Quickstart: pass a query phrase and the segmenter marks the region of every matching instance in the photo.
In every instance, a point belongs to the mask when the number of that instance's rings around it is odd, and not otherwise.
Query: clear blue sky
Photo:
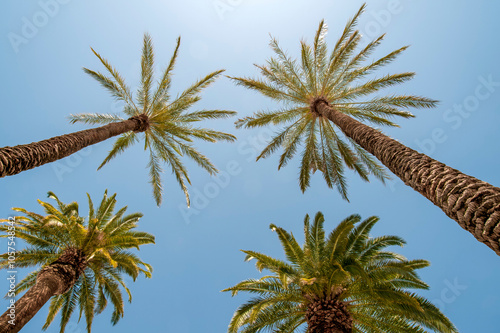
[[[7,217],[12,206],[40,212],[36,199],[44,199],[50,189],[66,202],[79,201],[85,214],[85,192],[98,199],[106,188],[118,194],[118,204],[144,213],[140,229],[156,234],[157,244],[143,247],[139,256],[154,266],[153,278],[128,283],[135,299],[125,307],[125,317],[113,328],[109,322],[111,311],[95,317],[94,332],[224,332],[234,310],[247,296],[232,297],[219,291],[247,278],[260,276],[252,263],[245,263],[240,249],[249,249],[283,257],[277,238],[267,227],[272,222],[301,236],[303,215],[324,212],[327,230],[352,213],[382,218],[373,233],[401,235],[409,244],[399,251],[408,257],[429,259],[433,265],[420,273],[432,289],[422,294],[437,303],[463,333],[498,332],[500,260],[489,248],[481,244],[420,195],[396,179],[385,186],[376,181],[366,183],[349,173],[351,203],[343,202],[337,192],[328,189],[318,172],[313,178],[311,188],[303,195],[297,185],[298,161],[277,172],[277,156],[254,163],[255,154],[269,136],[269,130],[235,130],[231,119],[208,124],[239,136],[237,144],[197,144],[227,176],[216,181],[190,162],[192,209],[187,212],[183,195],[170,174],[165,174],[165,202],[160,209],[155,206],[147,180],[146,155],[137,145],[99,171],[95,170],[111,147],[110,139],[72,157],[0,180],[0,216]],[[307,1],[285,0],[93,1],[43,0],[39,1],[7,1],[0,3],[1,96],[0,145],[5,146],[28,143],[86,128],[82,125],[69,125],[66,116],[73,112],[119,112],[119,106],[99,85],[83,73],[82,68],[102,69],[89,47],[93,47],[118,68],[133,88],[138,85],[141,43],[144,31],[153,35],[158,69],[167,65],[178,35],[183,36],[172,88],[177,93],[202,75],[224,67],[230,76],[256,75],[252,63],[262,63],[272,54],[268,46],[269,34],[278,37],[285,49],[297,56],[300,38],[312,39],[319,22],[323,17],[331,28],[327,40],[334,44],[347,19],[353,15],[363,1],[315,0]],[[498,186],[500,182],[499,167],[500,75],[498,37],[500,4],[492,1],[370,0],[359,27],[368,41],[377,34],[388,33],[376,56],[380,56],[409,43],[412,47],[385,72],[416,71],[416,79],[392,91],[423,95],[442,101],[437,109],[417,111],[417,118],[398,122],[402,127],[385,131],[392,137],[455,168]],[[243,117],[259,110],[274,108],[275,104],[222,78],[205,91],[198,109],[233,109]],[[44,307],[26,327],[25,332],[39,332],[48,310]],[[74,317],[66,332],[84,332],[85,326]],[[8,288],[2,271],[0,289]],[[58,332],[57,322],[47,332]],[[0,251],[6,251],[6,244],[2,241]],[[2,310],[7,300],[0,300]]]

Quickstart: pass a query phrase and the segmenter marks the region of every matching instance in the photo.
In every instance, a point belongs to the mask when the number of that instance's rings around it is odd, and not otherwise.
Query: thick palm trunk
[[[85,258],[82,251],[74,248],[70,248],[65,250],[58,260],[41,270],[37,277],[35,285],[26,292],[18,301],[14,303],[15,307],[6,311],[0,318],[0,332],[5,333],[10,333],[19,332],[24,326],[43,306],[52,296],[65,293],[76,282],[86,265]]]
[[[0,148],[0,177],[13,175],[66,157],[88,146],[98,143],[114,136],[122,134],[129,131],[143,131],[147,125],[147,117],[143,115],[128,119],[124,121],[113,123],[100,127],[55,137],[45,140],[28,144],[9,147]]]
[[[480,180],[465,174],[408,147],[372,128],[363,124],[352,118],[335,110],[322,100],[317,100],[312,106],[313,110],[334,123],[349,137],[378,159],[406,184],[423,195],[440,208],[463,228],[471,233],[474,237],[488,246],[500,256],[500,189]]]
[[[315,299],[308,304],[305,315],[308,327],[307,333],[352,333],[353,320],[345,304],[334,297],[328,297],[324,299]]]

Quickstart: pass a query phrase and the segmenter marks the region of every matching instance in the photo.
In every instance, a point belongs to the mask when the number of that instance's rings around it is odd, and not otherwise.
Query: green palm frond
[[[71,123],[75,123],[80,122],[88,124],[107,124],[111,123],[125,120],[124,118],[118,115],[112,114],[105,114],[91,113],[83,114],[71,115],[68,117]]]
[[[227,332],[304,332],[308,323],[308,312],[313,311],[310,316],[321,316],[314,313],[315,300],[334,299],[345,304],[348,314],[352,319],[352,333],[414,332],[426,332],[426,328],[438,332],[458,332],[453,324],[432,303],[410,290],[429,289],[428,285],[420,279],[416,271],[429,266],[429,262],[421,259],[409,260],[398,254],[384,250],[389,246],[400,246],[405,243],[401,238],[394,236],[369,237],[370,232],[379,219],[373,216],[362,221],[360,215],[352,215],[346,218],[326,236],[324,228],[324,215],[318,211],[312,222],[307,215],[304,220],[304,243],[301,247],[292,234],[272,224],[271,229],[277,233],[286,257],[290,263],[285,262],[254,251],[242,251],[247,254],[245,260],[256,259],[256,266],[259,271],[266,270],[271,273],[259,279],[250,279],[242,281],[232,287],[222,290],[235,296],[240,292],[247,292],[255,296],[235,310]]]
[[[16,237],[22,240],[29,246],[16,252],[16,267],[33,267],[37,268],[18,283],[16,287],[16,294],[24,292],[35,285],[37,276],[41,269],[55,262],[66,248],[80,248],[85,254],[87,263],[86,267],[74,285],[64,294],[53,296],[50,301],[49,310],[43,329],[47,329],[55,319],[57,314],[61,313],[60,332],[64,332],[65,328],[75,311],[79,311],[79,317],[85,317],[88,332],[90,332],[94,316],[102,312],[110,300],[114,308],[111,320],[114,325],[124,315],[123,302],[121,289],[125,291],[131,302],[131,293],[123,280],[124,275],[130,276],[135,281],[142,273],[146,278],[151,278],[152,268],[129,249],[138,249],[142,245],[155,243],[154,236],[146,232],[136,231],[137,223],[142,214],[136,213],[126,215],[126,207],[116,210],[116,194],[110,195],[106,191],[96,209],[88,193],[89,210],[88,219],[78,216],[78,204],[74,202],[67,204],[62,203],[54,193],[49,192],[48,196],[57,202],[57,208],[48,202],[38,201],[48,215],[44,216],[19,208],[15,209],[26,216],[16,216]],[[0,268],[5,268],[8,262],[8,253],[0,254]],[[0,223],[0,237],[8,237],[7,223]],[[0,222],[9,222],[7,219]]]
[[[206,119],[214,119],[227,118],[236,114],[236,112],[234,111],[222,110],[202,110],[200,111],[196,111],[188,113],[186,113],[178,117],[179,120],[183,122],[194,122]]]
[[[49,327],[55,318],[55,317],[59,312],[63,305],[64,299],[63,295],[58,295],[51,298],[49,308],[49,312],[45,323],[42,329],[45,330]]]
[[[117,99],[124,102],[123,113],[126,117],[113,114],[97,114],[93,113],[70,115],[70,123],[105,124],[118,122],[135,117],[142,117],[147,120],[147,126],[139,131],[143,131],[144,135],[130,131],[119,136],[114,143],[113,147],[97,169],[101,168],[134,144],[143,140],[145,149],[150,155],[148,166],[149,170],[149,181],[152,186],[154,198],[158,206],[162,203],[163,189],[161,173],[163,164],[169,165],[177,181],[185,194],[187,204],[189,205],[189,197],[187,185],[189,178],[181,160],[184,155],[192,159],[200,166],[212,175],[218,172],[209,159],[197,151],[192,144],[193,139],[199,139],[210,142],[227,141],[232,142],[237,138],[230,134],[210,129],[193,127],[196,122],[213,119],[222,119],[235,115],[237,112],[226,110],[190,110],[201,98],[201,92],[220,77],[224,70],[217,70],[201,78],[172,99],[170,93],[173,72],[177,59],[180,46],[180,37],[177,39],[175,49],[167,67],[163,72],[159,81],[155,83],[154,49],[151,36],[145,33],[142,48],[140,85],[134,97],[124,79],[114,67],[96,51],[92,50],[106,70],[106,75],[86,68],[83,70],[97,81]],[[176,149],[177,144],[180,148]]]
[[[219,70],[209,74],[202,78],[197,81],[184,91],[171,103],[172,109],[177,108],[174,106],[181,104],[183,100],[187,100],[198,95],[203,89],[207,87],[215,81],[225,70]]]
[[[83,67],[84,72],[88,74],[97,81],[105,88],[118,100],[127,102],[131,101],[131,96],[127,86],[122,87],[120,84],[115,82],[112,78],[107,77],[103,74]],[[100,56],[96,54],[94,50],[91,50],[102,60]]]
[[[258,78],[241,77],[230,77],[236,84],[258,92],[280,103],[283,108],[264,112],[259,111],[250,116],[243,117],[235,122],[237,128],[250,128],[268,126],[280,126],[279,130],[256,160],[266,157],[282,148],[278,169],[284,166],[296,155],[300,156],[299,186],[303,192],[308,188],[312,174],[320,170],[328,187],[337,188],[343,199],[348,200],[347,183],[345,175],[345,167],[352,170],[364,180],[369,181],[370,175],[384,182],[389,178],[385,168],[375,159],[355,142],[349,138],[332,122],[316,111],[314,101],[325,100],[331,108],[364,122],[379,126],[398,126],[394,119],[399,117],[408,118],[415,116],[408,109],[413,108],[433,108],[437,102],[424,97],[409,95],[376,95],[383,89],[404,83],[413,78],[415,73],[402,73],[372,76],[375,71],[395,60],[408,47],[404,46],[378,59],[368,62],[372,54],[382,43],[384,35],[379,36],[363,47],[360,46],[362,39],[360,32],[356,28],[360,16],[366,8],[365,3],[348,23],[330,52],[327,47],[326,36],[328,28],[324,20],[320,22],[312,43],[301,40],[299,53],[295,58],[281,48],[276,38],[271,38],[270,46],[275,55],[267,60],[265,65],[256,65],[261,74]]]
[[[107,70],[112,77],[113,78],[106,77],[98,72],[98,77],[93,73],[97,73],[85,68],[84,67],[84,71],[89,74],[93,77],[113,94],[113,90],[105,84],[109,82],[113,84],[112,88],[116,90],[116,94],[115,96],[132,106],[133,106],[138,115],[139,113],[137,108],[135,105],[132,95],[128,86],[126,85],[124,80],[117,70],[111,66],[112,65],[92,48],[91,49],[94,54],[101,62]],[[101,82],[101,78],[106,80]]]
[[[113,147],[107,156],[101,164],[99,165],[98,170],[101,168],[112,159],[124,151],[138,141],[138,137],[136,133],[131,132],[127,132],[115,141]]]
[[[77,307],[79,302],[79,295],[81,284],[80,279],[69,291],[61,295],[63,299],[62,306],[60,310],[61,315],[60,328],[60,333],[65,333],[65,328],[69,322],[71,316]],[[91,332],[88,330],[86,331],[89,333]]]
[[[152,83],[154,71],[154,60],[153,47],[151,38],[149,34],[145,34],[143,44],[143,49],[141,61],[141,84],[138,93],[138,105],[142,107],[142,111],[141,113],[145,114],[147,113],[151,103],[151,96]]]
[[[173,54],[171,58],[168,66],[164,72],[162,78],[159,82],[156,91],[152,100],[151,105],[153,109],[160,107],[169,100],[169,93],[168,91],[170,87],[171,81],[171,73],[175,65],[180,45],[180,37],[178,37],[176,42],[176,46]]]

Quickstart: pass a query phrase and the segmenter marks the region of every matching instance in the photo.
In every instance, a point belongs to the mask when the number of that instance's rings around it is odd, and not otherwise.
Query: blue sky
[[[298,186],[298,160],[278,172],[277,155],[255,164],[255,157],[273,130],[235,130],[231,119],[206,124],[238,136],[237,143],[196,144],[223,172],[219,179],[212,178],[188,161],[193,207],[187,211],[183,194],[168,171],[165,175],[165,203],[159,208],[155,206],[147,179],[146,154],[137,145],[96,172],[114,140],[108,140],[60,161],[0,180],[0,216],[9,217],[11,206],[41,212],[36,199],[45,199],[47,190],[55,192],[64,202],[79,201],[85,214],[86,191],[98,201],[105,189],[118,194],[118,204],[143,213],[139,228],[156,235],[157,244],[146,246],[139,252],[142,259],[154,266],[153,278],[128,283],[135,298],[125,309],[125,317],[113,328],[109,322],[111,311],[95,317],[94,332],[224,332],[235,309],[247,296],[232,297],[219,291],[247,278],[260,276],[252,263],[245,263],[240,249],[254,250],[283,258],[277,237],[268,227],[271,222],[295,233],[300,239],[304,214],[325,213],[327,230],[352,213],[381,217],[373,235],[394,234],[405,238],[408,246],[396,250],[411,259],[424,258],[433,264],[420,273],[432,289],[421,293],[440,306],[461,332],[497,332],[500,298],[497,282],[500,275],[499,257],[448,218],[443,212],[397,179],[385,186],[375,180],[368,184],[348,173],[350,204],[342,200],[336,191],[328,189],[318,172],[313,178],[311,188],[303,195]],[[140,68],[140,52],[144,31],[152,34],[158,69],[165,68],[173,51],[177,35],[183,36],[172,88],[179,93],[200,76],[224,67],[230,76],[255,76],[254,63],[261,64],[270,56],[269,33],[278,38],[285,49],[297,56],[300,38],[313,39],[319,21],[324,18],[330,29],[327,42],[334,43],[348,18],[359,8],[363,1],[314,0],[308,1],[261,0],[109,1],[42,0],[1,2],[0,7],[0,29],[2,112],[0,127],[0,146],[24,144],[87,128],[83,125],[70,125],[66,117],[72,113],[95,112],[116,113],[121,107],[80,68],[102,69],[89,47],[96,49],[122,73],[132,88],[138,87]],[[492,1],[368,0],[367,12],[361,17],[359,27],[367,42],[382,33],[388,35],[373,57],[381,56],[409,43],[411,47],[395,62],[379,73],[416,71],[416,79],[387,92],[424,95],[441,101],[436,109],[416,111],[415,119],[398,121],[401,127],[384,130],[392,137],[451,166],[494,185],[500,184],[498,149],[499,133],[500,74],[498,37],[500,4]],[[223,78],[206,90],[197,108],[237,110],[240,117],[277,106],[272,102]],[[44,307],[23,330],[29,332],[39,332],[48,310]],[[85,324],[74,317],[66,332],[84,332]],[[46,331],[59,332],[56,322]],[[0,242],[0,251],[6,251],[6,243]],[[4,309],[8,300],[2,299],[0,305]]]

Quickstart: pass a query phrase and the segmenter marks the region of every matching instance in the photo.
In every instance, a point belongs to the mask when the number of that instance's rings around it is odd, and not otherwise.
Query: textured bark
[[[317,100],[311,106],[312,111],[332,121],[343,131],[345,135],[351,138],[380,161],[406,184],[423,195],[437,206],[441,208],[445,214],[457,222],[463,228],[471,233],[476,239],[485,244],[500,255],[500,188],[465,174],[408,147],[372,128],[348,116],[337,111],[324,100]]]
[[[305,315],[308,327],[307,333],[352,333],[353,319],[349,312],[347,307],[344,302],[340,301],[334,296],[328,296],[322,299],[315,298],[311,299],[307,306],[307,309]]]
[[[56,261],[42,269],[38,275],[35,285],[26,292],[15,304],[15,312],[14,325],[8,322],[14,318],[9,316],[11,310],[7,310],[0,318],[0,332],[5,333],[10,333],[19,332],[24,326],[43,306],[52,296],[62,294],[68,291],[74,284],[86,266],[85,256],[81,250],[73,248],[68,248],[63,253]]]
[[[113,123],[100,127],[55,137],[45,140],[29,144],[0,148],[0,177],[10,176],[66,157],[86,147],[100,142],[117,135],[130,131],[138,132],[145,131],[149,125],[147,115],[140,115],[124,121]]]

